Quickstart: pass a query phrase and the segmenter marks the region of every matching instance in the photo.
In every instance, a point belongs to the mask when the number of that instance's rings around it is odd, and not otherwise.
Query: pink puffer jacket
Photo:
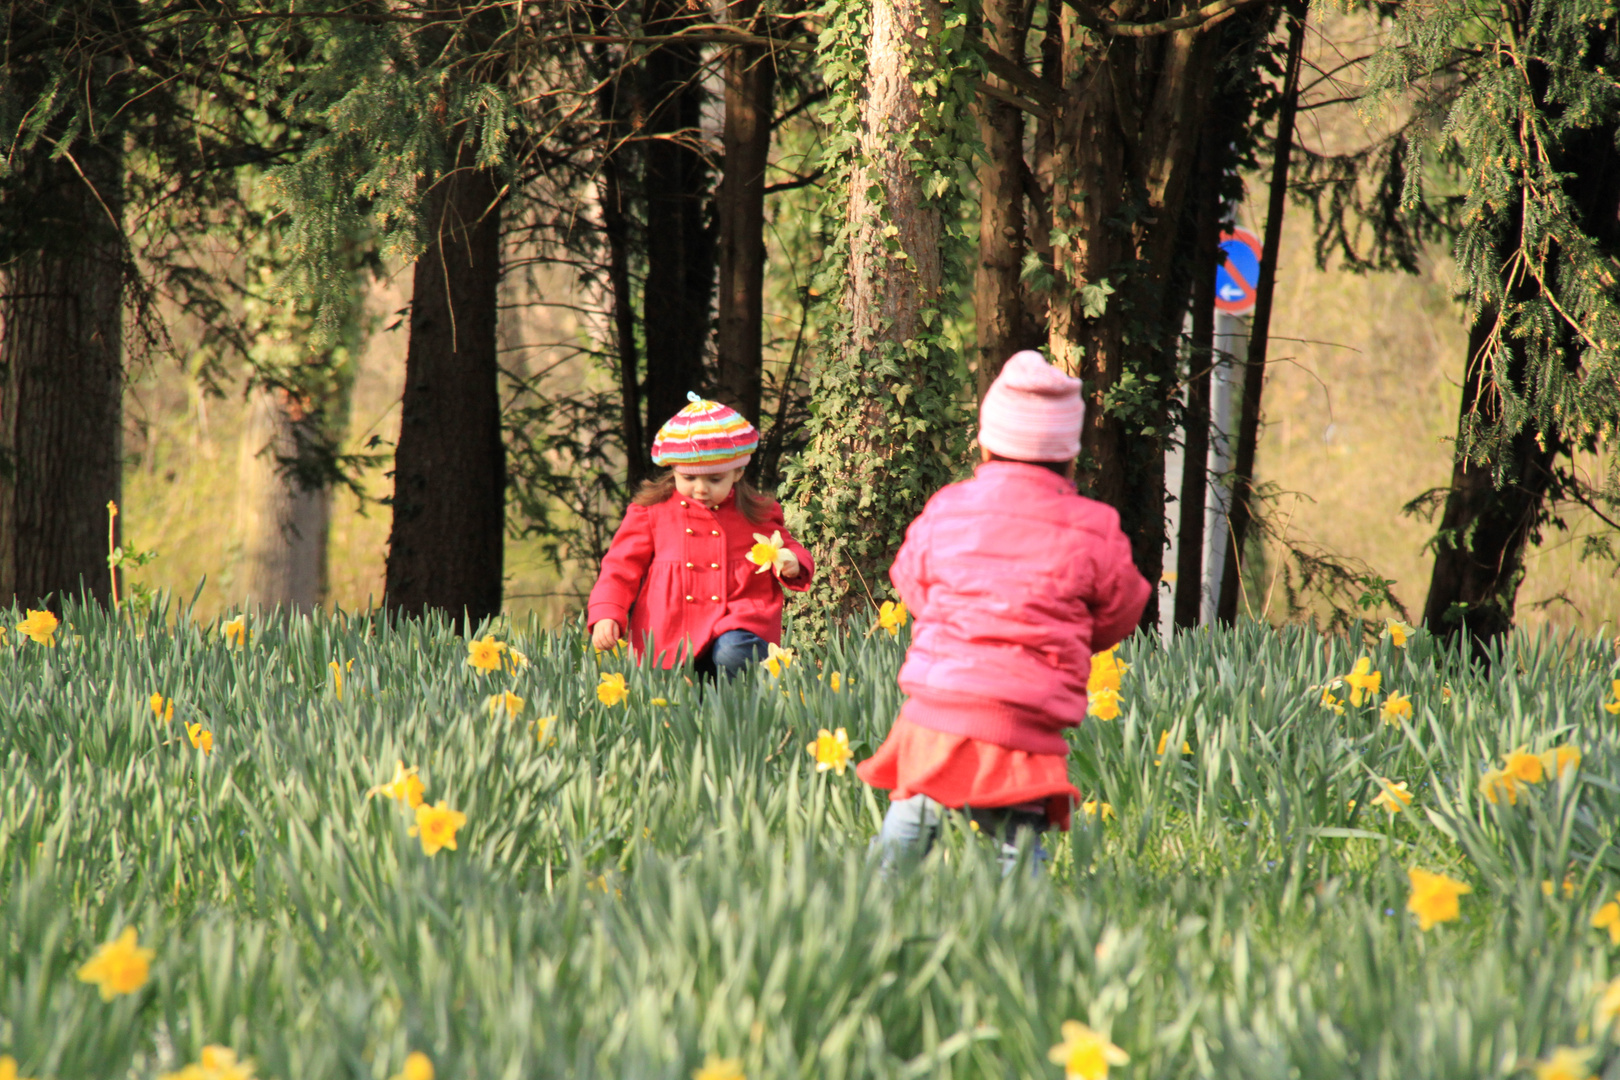
[[[1152,589],[1135,567],[1115,509],[1078,495],[1070,482],[1042,467],[996,460],[979,466],[974,477],[939,491],[909,528],[890,577],[916,620],[912,643],[898,681],[909,696],[905,717],[926,726],[1037,753],[1066,753],[1060,729],[1078,725],[1086,710],[1086,687],[1092,654],[1117,644],[1135,628]]]

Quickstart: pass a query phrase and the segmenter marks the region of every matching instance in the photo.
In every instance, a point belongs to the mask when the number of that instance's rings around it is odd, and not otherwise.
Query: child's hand
[[[793,579],[799,575],[801,567],[795,555],[789,550],[783,549],[779,556],[780,563],[779,576],[783,579]]]
[[[604,651],[612,649],[620,639],[621,628],[614,620],[604,619],[599,621],[592,627],[591,638],[593,647],[598,651]]]

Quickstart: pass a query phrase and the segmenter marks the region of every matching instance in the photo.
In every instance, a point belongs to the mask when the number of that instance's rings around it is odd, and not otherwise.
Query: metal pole
[[[1231,498],[1230,474],[1233,467],[1233,451],[1237,434],[1236,391],[1248,348],[1248,319],[1217,311],[1214,347],[1220,358],[1215,366],[1211,397],[1211,421],[1209,462],[1210,488],[1206,511],[1204,581],[1201,623],[1207,626],[1215,621],[1228,543],[1230,538],[1228,520]]]

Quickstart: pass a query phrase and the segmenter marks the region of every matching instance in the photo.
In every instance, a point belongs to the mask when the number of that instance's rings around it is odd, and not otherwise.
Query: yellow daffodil
[[[841,692],[843,684],[843,677],[840,671],[833,671],[828,678],[828,685],[830,690],[835,693]]]
[[[1544,767],[1542,759],[1539,755],[1529,753],[1526,748],[1521,746],[1508,754],[1505,758],[1503,771],[1517,781],[1529,784],[1540,783],[1544,776]]]
[[[515,718],[521,713],[525,705],[525,699],[509,691],[505,691],[491,696],[486,700],[486,706],[492,718],[504,711],[509,718]]]
[[[1620,1017],[1620,976],[1606,984],[1599,997],[1594,1013],[1595,1027],[1601,1032],[1609,1030]]]
[[[807,745],[807,752],[815,759],[817,771],[822,772],[834,769],[841,777],[853,755],[845,728],[841,727],[830,733],[826,728],[819,729],[816,740]]]
[[[246,645],[249,636],[244,617],[239,617],[225,623],[222,627],[222,633],[226,641],[234,647],[242,647]]]
[[[1367,657],[1363,657],[1358,660],[1349,674],[1345,676],[1343,681],[1351,687],[1350,702],[1351,707],[1360,707],[1364,700],[1369,700],[1378,694],[1381,686],[1381,672],[1371,670],[1371,660]]]
[[[1412,890],[1407,910],[1418,917],[1420,929],[1426,931],[1436,924],[1456,920],[1460,913],[1459,897],[1472,892],[1470,884],[1413,866],[1408,872]]]
[[[401,1071],[390,1078],[390,1080],[435,1080],[435,1069],[430,1059],[423,1053],[419,1051],[414,1051],[407,1055]]]
[[[172,699],[165,699],[161,693],[154,692],[149,699],[149,705],[157,720],[164,722],[172,722],[174,714],[174,703]]]
[[[1611,690],[1613,699],[1603,705],[1604,709],[1612,715],[1620,715],[1620,678],[1613,681]]]
[[[1115,817],[1115,812],[1111,804],[1097,800],[1090,800],[1082,803],[1082,812],[1089,818],[1095,818],[1100,816],[1100,820],[1107,820]]]
[[[1332,685],[1322,688],[1320,703],[1321,707],[1328,709],[1340,715],[1344,715],[1345,709],[1342,699],[1334,695]]]
[[[15,627],[16,631],[36,643],[51,646],[55,645],[54,636],[59,624],[58,618],[51,611],[28,609],[27,617]]]
[[[1612,945],[1620,945],[1620,901],[1620,893],[1616,893],[1616,898],[1602,905],[1593,916],[1591,923],[1593,928],[1608,930]]]
[[[1155,753],[1162,757],[1165,753],[1168,745],[1169,733],[1166,731],[1161,734]],[[1181,746],[1181,752],[1184,756],[1192,753],[1190,743],[1184,741]]]
[[[1386,699],[1381,708],[1381,714],[1386,724],[1398,726],[1401,719],[1410,719],[1412,715],[1412,707],[1409,696],[1392,691]]]
[[[755,574],[773,571],[780,575],[792,556],[786,547],[780,531],[775,531],[769,538],[757,532],[753,534],[754,543],[744,557],[756,567]]]
[[[783,671],[793,664],[795,657],[794,650],[784,649],[774,643],[769,643],[767,655],[761,662],[773,677],[780,677]]]
[[[1120,714],[1121,695],[1116,689],[1102,688],[1088,694],[1087,715],[1106,721],[1116,719]]]
[[[1572,875],[1566,875],[1562,883],[1562,892],[1565,899],[1570,899],[1575,895],[1576,885]],[[1542,880],[1541,889],[1543,895],[1550,898],[1554,895],[1555,887],[1552,879]]]
[[[200,749],[205,755],[211,753],[213,746],[214,738],[212,732],[204,729],[200,722],[187,722],[186,727],[187,736],[193,748]]]
[[[345,665],[341,665],[335,660],[329,662],[329,668],[334,679],[335,693],[337,700],[341,701],[343,697],[344,676],[346,672],[352,672],[354,660],[350,658]]]
[[[424,855],[432,856],[442,849],[457,850],[456,831],[466,823],[467,819],[465,814],[448,808],[446,801],[442,800],[434,807],[424,803],[415,807],[415,825],[408,830],[408,835],[420,837]]]
[[[544,743],[550,726],[556,721],[557,716],[554,714],[543,717],[537,718],[534,724],[537,735],[537,742]]]
[[[1554,1049],[1552,1053],[1531,1066],[1537,1080],[1588,1080],[1592,1075],[1589,1064],[1594,1052],[1593,1048],[1576,1048],[1561,1046]]]
[[[1063,1041],[1049,1049],[1049,1060],[1064,1067],[1066,1080],[1106,1080],[1110,1065],[1126,1065],[1130,1058],[1125,1051],[1110,1042],[1108,1037],[1075,1020],[1067,1020],[1062,1023],[1061,1030]]]
[[[621,703],[627,698],[629,693],[625,678],[622,673],[603,673],[596,691],[598,699],[604,705],[611,706]]]
[[[419,769],[415,766],[406,768],[402,761],[396,760],[395,776],[388,783],[371,788],[365,793],[368,799],[379,794],[401,803],[410,809],[414,809],[422,804],[425,786],[417,774]]]
[[[692,1080],[746,1080],[740,1058],[721,1058],[713,1054],[708,1054],[702,1066],[692,1072]]]
[[[116,996],[131,994],[140,989],[148,979],[150,963],[155,954],[154,950],[138,947],[136,929],[127,926],[114,940],[100,945],[89,961],[79,967],[76,974],[80,981],[96,984],[103,1000],[108,1002]]]
[[[1414,799],[1406,782],[1395,783],[1383,778],[1379,778],[1381,790],[1372,801],[1372,805],[1386,810],[1392,815],[1402,812]]]
[[[1581,749],[1573,746],[1559,746],[1543,752],[1539,756],[1545,771],[1554,778],[1560,778],[1567,769],[1578,770],[1582,759]]]
[[[475,639],[467,643],[467,664],[481,671],[500,671],[503,666],[503,655],[507,650],[507,646],[488,634],[484,639]]]
[[[1486,772],[1481,778],[1477,789],[1485,799],[1493,805],[1498,804],[1500,798],[1505,798],[1510,805],[1516,805],[1518,797],[1518,789],[1517,782],[1511,774],[1499,769],[1493,769]]]
[[[526,654],[511,646],[507,646],[506,651],[515,668],[522,668],[529,666],[529,660]]]
[[[219,1045],[208,1045],[203,1048],[198,1062],[188,1065],[176,1073],[161,1074],[160,1080],[253,1080],[253,1069],[251,1061],[239,1061],[234,1051]]]
[[[0,1055],[0,1080],[28,1080],[20,1076],[17,1063],[11,1055]]]
[[[1389,637],[1396,648],[1405,648],[1409,638],[1415,631],[1414,627],[1398,620],[1388,619],[1382,636]]]
[[[1092,656],[1087,691],[1088,695],[1093,695],[1105,690],[1120,691],[1123,676],[1130,670],[1132,665],[1119,661],[1117,654],[1118,645]]]
[[[880,606],[877,627],[887,631],[891,637],[898,635],[900,629],[905,626],[910,616],[904,602],[886,601]]]

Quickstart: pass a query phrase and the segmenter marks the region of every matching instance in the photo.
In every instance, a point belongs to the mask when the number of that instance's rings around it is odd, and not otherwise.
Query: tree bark
[[[623,147],[614,145],[603,158],[601,172],[602,225],[608,250],[608,277],[620,376],[622,434],[626,455],[627,481],[632,492],[649,473],[649,464],[640,413],[640,367],[630,267],[631,236],[624,179]],[[616,125],[610,121],[608,128],[611,134]]]
[[[110,599],[111,578],[107,560],[107,503],[120,498],[122,442],[122,318],[125,257],[118,216],[122,213],[122,163],[118,154],[105,147],[78,145],[73,150],[84,177],[65,158],[40,163],[19,186],[31,203],[26,215],[41,237],[7,267],[0,307],[0,603],[38,604],[50,593],[60,599],[83,590],[98,600]]]
[[[686,394],[702,387],[714,281],[714,237],[707,224],[708,168],[698,147],[705,94],[701,80],[701,45],[687,42],[664,42],[650,52],[645,61],[646,104],[644,185],[647,221],[646,248],[647,269],[643,295],[643,325],[646,356],[646,453],[659,428],[687,403]],[[644,30],[648,36],[676,34],[695,17],[682,0],[649,0]]]
[[[1241,588],[1240,567],[1254,514],[1254,475],[1272,310],[1297,108],[1308,5],[1304,0],[1291,0],[1286,7],[1291,21],[1283,94],[1278,117],[1265,234],[1263,238],[1259,281],[1256,285],[1256,302],[1244,375],[1237,444],[1234,459],[1232,496],[1228,522],[1230,536],[1225,557],[1216,617],[1225,623],[1234,622]]]
[[[978,170],[981,205],[978,264],[975,275],[975,316],[978,351],[976,370],[979,396],[981,400],[1008,357],[1018,350],[1040,344],[1029,340],[1020,279],[1026,242],[1024,203],[1024,122],[1021,110],[998,99],[982,95],[979,101],[979,132],[986,152]],[[1020,63],[1024,54],[1023,0],[985,0],[983,11],[986,45],[1001,55]]]
[[[775,79],[775,59],[764,46],[730,46],[724,60],[723,174],[716,197],[719,231],[716,397],[759,426],[762,390],[762,322],[765,245],[764,189],[769,150]],[[736,0],[730,12],[733,23],[751,32],[760,0]]]
[[[428,217],[435,238],[415,267],[400,436],[395,455],[393,518],[386,572],[386,604],[391,611],[419,615],[436,609],[474,622],[498,614],[501,607],[504,541],[505,466],[498,387],[497,340],[497,291],[500,278],[500,210],[496,177],[473,167],[471,148],[464,148],[459,158],[463,167],[440,180],[430,192]]]
[[[1183,416],[1183,469],[1179,495],[1180,526],[1178,539],[1174,615],[1175,626],[1185,628],[1197,627],[1201,616],[1205,514],[1209,476],[1207,468],[1211,417],[1211,387],[1214,363],[1215,286],[1221,215],[1220,196],[1221,161],[1224,157],[1214,139],[1206,136],[1201,147],[1197,189],[1193,196],[1196,203],[1193,266],[1192,307],[1186,407]]]
[[[247,603],[266,610],[280,609],[307,614],[323,601],[326,588],[330,495],[328,487],[304,488],[279,462],[298,454],[298,425],[310,422],[299,402],[280,389],[260,388],[252,394],[242,441],[239,498],[244,543],[244,592]]]

